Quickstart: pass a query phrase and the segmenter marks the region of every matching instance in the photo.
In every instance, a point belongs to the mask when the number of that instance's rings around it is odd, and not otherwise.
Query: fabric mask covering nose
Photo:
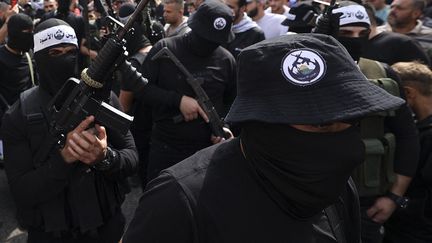
[[[193,54],[203,57],[211,55],[214,51],[220,45],[217,43],[211,42],[195,34],[193,30],[183,35],[184,40],[186,41],[187,45]]]
[[[9,35],[8,39],[7,44],[10,48],[24,52],[28,52],[32,47],[33,49],[33,33],[29,32],[16,32],[14,33]]]
[[[245,124],[240,137],[244,153],[257,181],[280,208],[295,219],[306,220],[316,215],[322,210],[336,201],[345,187],[348,179],[354,168],[364,160],[364,146],[360,136],[360,131],[357,126],[353,126],[343,131],[334,133],[320,133],[304,132],[287,125],[282,125],[258,123]]]
[[[40,76],[40,86],[46,90],[52,95],[56,94],[67,80],[72,77],[77,77],[77,51],[71,53],[67,53],[60,56],[54,57],[49,56],[47,50],[43,50],[34,54],[35,60],[38,65],[38,72]]]
[[[351,37],[338,37],[339,42],[345,47],[353,59],[354,61],[358,62],[363,53],[363,51],[366,45],[368,40],[367,36],[363,37],[359,37],[355,38]]]

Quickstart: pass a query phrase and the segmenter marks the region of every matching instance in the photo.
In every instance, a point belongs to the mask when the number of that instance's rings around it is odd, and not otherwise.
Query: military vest
[[[376,196],[381,195],[388,191],[395,180],[395,176],[393,166],[396,143],[395,137],[393,133],[385,131],[384,122],[386,117],[395,115],[394,111],[385,111],[372,114],[364,118],[360,122],[361,135],[365,146],[365,160],[354,172],[352,176],[357,186],[360,197]],[[396,81],[388,77],[382,64],[377,61],[361,58],[359,62],[359,66],[362,72],[371,82],[385,90],[392,95],[400,97],[399,87]]]

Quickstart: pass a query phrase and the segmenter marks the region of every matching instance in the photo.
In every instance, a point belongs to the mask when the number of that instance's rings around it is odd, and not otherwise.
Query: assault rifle
[[[102,101],[103,99],[109,97],[96,98],[96,96],[101,94],[100,90],[104,87],[104,82],[115,69],[120,67],[128,71],[128,76],[146,84],[148,81],[127,62],[125,62],[124,38],[138,15],[148,2],[148,0],[144,0],[139,3],[132,15],[123,28],[119,28],[114,36],[109,39],[100,51],[97,57],[88,69],[84,69],[81,74],[81,81],[72,78],[68,80],[50,102],[48,109],[51,120],[48,137],[35,156],[37,165],[46,160],[54,147],[63,147],[67,133],[74,129],[83,120],[88,116],[95,115],[95,122],[111,129],[115,130],[124,135],[128,130],[133,118]],[[106,92],[108,97],[110,92]]]
[[[336,0],[331,0],[330,4],[322,15],[322,16],[318,17],[316,27],[313,31],[313,33],[318,33],[330,35],[336,38],[338,37],[339,27],[339,17],[343,14],[341,13],[334,14],[331,12],[339,6],[336,2]],[[313,0],[316,1],[318,0]]]
[[[208,96],[204,90],[201,86],[201,81],[193,76],[184,66],[178,59],[167,47],[164,47],[152,57],[152,60],[155,60],[159,58],[166,57],[170,59],[175,65],[186,77],[187,82],[192,88],[197,98],[197,102],[207,115],[209,119],[210,126],[214,135],[227,139],[230,138],[228,134],[224,132],[223,127],[223,122],[220,118],[217,112]],[[177,116],[173,118],[175,123],[181,122],[184,119],[182,115]]]

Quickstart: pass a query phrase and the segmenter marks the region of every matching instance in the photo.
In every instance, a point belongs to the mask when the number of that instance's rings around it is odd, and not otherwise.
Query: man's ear
[[[414,99],[415,98],[417,94],[417,90],[415,88],[408,86],[403,86],[403,89],[405,93],[405,96],[410,99]]]
[[[412,11],[411,16],[417,20],[418,19],[423,15],[422,11],[418,9],[416,9]]]

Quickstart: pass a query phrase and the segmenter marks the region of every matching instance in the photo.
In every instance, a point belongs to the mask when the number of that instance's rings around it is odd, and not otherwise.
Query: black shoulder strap
[[[21,107],[24,117],[26,117],[27,121],[29,121],[29,117],[36,117],[32,114],[40,113],[42,114],[40,105],[41,103],[40,101],[41,97],[39,97],[40,90],[41,89],[37,86],[20,93],[20,99]]]
[[[338,243],[360,243],[360,209],[357,189],[351,177],[346,184],[346,189],[339,198],[337,202],[331,205],[324,210],[329,222],[331,228]]]
[[[46,144],[49,139],[47,139],[50,119],[48,111],[46,106],[50,100],[50,96],[38,86],[37,86],[25,91],[20,94],[20,100],[22,113],[26,120],[28,133],[30,136],[29,138],[31,142],[38,141],[43,141],[39,148],[47,147]],[[34,160],[35,166],[39,166],[43,158],[39,158],[38,153],[36,153]],[[41,133],[41,131],[46,131],[46,133]]]
[[[346,238],[344,231],[342,222],[343,222],[340,218],[337,207],[334,203],[324,210],[329,222],[331,228],[338,243],[347,243]]]

